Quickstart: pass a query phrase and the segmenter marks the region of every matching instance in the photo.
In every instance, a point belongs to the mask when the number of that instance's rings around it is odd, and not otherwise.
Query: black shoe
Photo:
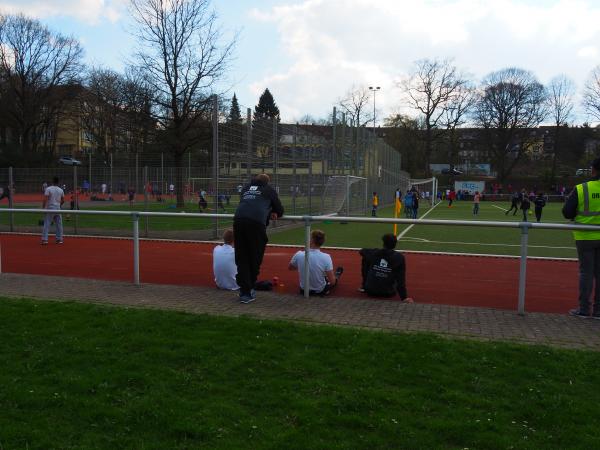
[[[569,310],[569,315],[582,318],[589,318],[590,316],[589,314],[581,312],[580,309],[571,309],[573,310]]]
[[[345,269],[341,266],[340,266],[336,268],[335,273],[335,277],[338,278],[341,276],[344,270]]]
[[[363,293],[365,293],[365,289],[361,287],[361,288],[358,289],[358,292]]]

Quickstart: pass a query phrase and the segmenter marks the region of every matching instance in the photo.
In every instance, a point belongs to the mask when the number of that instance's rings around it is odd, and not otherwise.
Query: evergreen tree
[[[235,92],[231,101],[230,111],[227,120],[228,123],[234,123],[241,124],[242,122],[242,118],[240,109],[238,101]]]
[[[279,109],[276,104],[272,95],[268,88],[267,88],[260,97],[258,103],[254,109],[254,122],[259,121],[265,119],[271,119],[275,118],[278,122],[280,119],[280,114]]]

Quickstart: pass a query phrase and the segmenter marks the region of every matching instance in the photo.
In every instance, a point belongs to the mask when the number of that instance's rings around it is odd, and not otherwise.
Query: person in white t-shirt
[[[215,247],[213,251],[213,271],[215,279],[215,282],[218,288],[228,290],[238,290],[239,288],[236,281],[237,267],[235,262],[234,237],[233,229],[226,229],[223,235],[224,244]]]
[[[308,286],[310,295],[328,295],[337,286],[339,278],[343,271],[342,266],[338,267],[334,273],[331,255],[321,252],[320,248],[325,243],[325,233],[320,230],[314,230],[311,234],[311,238],[309,258],[309,281]],[[287,269],[294,271],[296,269],[299,273],[300,292],[304,294],[305,285],[304,275],[305,251],[298,251],[292,258]]]
[[[55,210],[60,210],[62,205],[64,202],[64,191],[58,185],[59,181],[58,177],[54,177],[53,180],[52,185],[46,188],[42,205],[42,209]],[[41,244],[46,246],[48,243],[48,235],[51,222],[54,221],[56,228],[56,233],[55,235],[57,244],[63,244],[63,233],[62,218],[59,213],[45,213],[44,220]]]

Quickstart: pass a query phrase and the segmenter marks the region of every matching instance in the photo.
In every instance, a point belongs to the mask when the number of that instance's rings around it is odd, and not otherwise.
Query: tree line
[[[506,68],[490,73],[477,85],[465,71],[460,70],[451,60],[424,59],[416,62],[410,74],[398,83],[405,99],[404,104],[417,114],[396,114],[386,118],[383,124],[392,129],[388,136],[403,153],[405,165],[410,172],[427,174],[434,154],[453,165],[457,160],[461,130],[468,126],[478,129],[476,135],[480,147],[487,150],[490,160],[477,162],[491,162],[500,180],[506,179],[520,163],[524,162],[531,130],[545,123],[552,123],[552,145],[548,177],[555,180],[561,159],[569,159],[569,151],[576,154],[581,148],[573,149],[574,140],[590,127],[586,124],[573,132],[576,88],[574,82],[564,75],[555,76],[546,87],[531,72],[517,67]],[[351,88],[338,103],[352,124],[360,126],[374,125],[374,118],[370,108],[372,93],[364,86]],[[582,92],[582,108],[591,117],[600,121],[600,65],[591,71]]]

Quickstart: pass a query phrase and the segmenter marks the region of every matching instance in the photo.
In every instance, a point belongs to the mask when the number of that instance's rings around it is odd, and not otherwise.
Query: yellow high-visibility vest
[[[588,225],[600,225],[600,180],[592,180],[576,186],[578,198],[578,203],[577,214],[575,218],[576,223]],[[600,240],[600,228],[599,231],[593,231],[577,230],[573,232],[574,240]]]

